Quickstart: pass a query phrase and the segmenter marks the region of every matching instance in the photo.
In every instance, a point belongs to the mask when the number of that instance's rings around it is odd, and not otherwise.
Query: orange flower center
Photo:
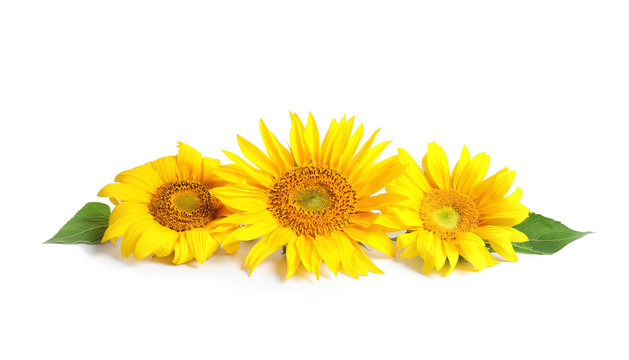
[[[479,213],[474,202],[465,195],[453,190],[446,190],[438,189],[426,194],[423,199],[420,206],[419,215],[426,229],[437,234],[443,240],[454,240],[459,232],[468,232],[477,228],[479,224]]]
[[[291,228],[298,235],[308,235],[313,236],[326,235],[333,231],[341,230],[349,224],[351,216],[356,212],[356,193],[345,177],[332,169],[310,166],[293,169],[283,174],[269,191],[268,196],[269,210],[283,227]]]
[[[189,230],[195,228],[203,227],[213,220],[219,203],[211,196],[209,188],[195,181],[179,181],[177,182],[165,184],[159,187],[153,196],[149,205],[149,211],[156,221],[163,226],[179,232]]]

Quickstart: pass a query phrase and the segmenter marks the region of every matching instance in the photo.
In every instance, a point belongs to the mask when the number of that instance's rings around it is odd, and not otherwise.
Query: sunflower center
[[[269,210],[282,226],[290,228],[298,235],[308,235],[313,236],[326,235],[333,231],[341,230],[349,224],[351,216],[356,212],[356,193],[345,177],[331,169],[310,166],[293,169],[280,176],[268,194]]]
[[[149,211],[158,223],[173,230],[181,232],[195,228],[203,227],[213,220],[218,206],[217,202],[211,195],[208,187],[194,181],[177,181],[179,182],[168,183],[161,186],[157,189],[149,204]]]
[[[294,202],[297,207],[299,207],[307,212],[322,212],[329,208],[332,202],[330,194],[325,187],[319,185],[307,186],[294,192]]]
[[[426,229],[435,233],[443,240],[455,240],[457,233],[471,231],[478,227],[478,220],[479,214],[474,202],[465,195],[453,190],[435,190],[425,195],[422,201],[419,212],[420,217],[423,222]]]
[[[177,193],[172,195],[173,205],[177,208],[189,214],[199,209],[201,205],[201,199],[197,194],[193,193]]]
[[[446,206],[442,208],[437,210],[433,214],[433,218],[437,224],[442,227],[447,229],[451,229],[456,227],[459,223],[460,217],[459,213],[453,208],[450,206]]]

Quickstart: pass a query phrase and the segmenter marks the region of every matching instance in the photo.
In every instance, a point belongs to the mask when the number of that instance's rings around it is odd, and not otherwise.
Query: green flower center
[[[173,204],[176,208],[189,214],[191,214],[195,211],[198,210],[201,205],[201,199],[196,194],[187,192],[183,192],[181,193],[177,193],[173,194],[173,199],[172,197]]]
[[[295,204],[307,211],[312,212],[320,212],[324,211],[329,208],[332,202],[330,192],[329,194],[328,190],[321,186],[314,185],[300,189],[295,195]]]
[[[458,226],[460,219],[460,215],[452,206],[446,206],[433,212],[433,218],[437,224],[443,228],[448,229],[452,229]]]

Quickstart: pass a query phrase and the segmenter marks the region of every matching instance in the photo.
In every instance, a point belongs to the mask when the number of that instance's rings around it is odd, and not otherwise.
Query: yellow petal
[[[339,160],[338,165],[338,169],[345,169],[350,161],[356,153],[361,139],[364,133],[364,128],[361,123],[356,130],[349,140],[347,145],[344,150]]]
[[[358,244],[354,241],[352,241],[352,245],[354,249],[354,258],[355,258],[359,273],[364,274],[362,275],[367,275],[367,271],[378,274],[383,274],[383,271],[376,266],[363,251]]]
[[[432,191],[432,187],[420,167],[417,163],[410,155],[405,149],[399,148],[398,151],[398,156],[401,163],[407,166],[405,170],[405,173],[411,181],[421,192],[426,193]]]
[[[259,168],[264,171],[273,175],[276,176],[280,173],[280,169],[270,158],[254,145],[245,139],[238,135],[237,136],[238,142],[242,152],[247,159],[248,159]]]
[[[186,232],[186,236],[189,248],[191,252],[194,257],[199,263],[203,263],[209,257],[217,250],[219,244],[211,235],[208,231],[202,228],[195,228]]]
[[[131,185],[150,194],[154,193],[157,188],[164,184],[164,183],[153,167],[151,163],[148,163],[126,171],[121,173],[116,176],[115,181],[121,183]]]
[[[336,241],[339,246],[340,254],[340,266],[339,270],[350,276],[357,279],[361,272],[364,273],[365,271],[360,269],[365,267],[361,265],[362,262],[358,260],[354,253],[356,251],[352,245],[352,241],[342,232],[338,231],[331,234],[333,240]]]
[[[151,195],[145,191],[138,188],[134,186],[128,184],[118,183],[113,183],[107,185],[100,190],[97,196],[104,197],[109,197],[118,199],[122,201],[127,201],[141,203],[149,203],[151,200]]]
[[[323,260],[333,273],[337,276],[340,260],[340,254],[339,245],[334,241],[326,236],[317,236],[314,243],[317,251],[321,256]]]
[[[517,256],[510,241],[511,233],[504,228],[497,226],[482,226],[475,229],[473,232],[483,239],[488,241],[492,247],[493,250],[506,259],[513,262],[517,261]]]
[[[467,232],[468,233],[459,233],[457,237],[458,246],[457,247],[461,256],[462,256],[474,266],[479,271],[487,267],[492,266],[498,263],[491,255],[480,237],[475,234]]]
[[[295,161],[298,166],[307,166],[310,162],[310,155],[307,150],[306,145],[304,142],[304,134],[305,130],[303,125],[299,117],[295,114],[291,113],[291,121],[292,123],[290,135],[291,151],[294,157]]]
[[[370,167],[361,177],[356,183],[356,187],[358,190],[358,198],[363,198],[372,194],[382,189],[403,171],[406,165],[401,164],[396,156],[394,156],[378,163]]]
[[[435,267],[435,263],[436,261],[434,256],[432,255],[431,255],[424,259],[424,260],[422,272],[425,274],[427,274],[431,272]]]
[[[223,187],[218,187],[211,190],[212,195],[219,199],[223,203],[229,207],[243,211],[252,212],[258,212],[264,210],[267,206],[265,193],[256,188],[250,187],[225,186]]]
[[[444,277],[450,275],[455,268],[458,262],[459,257],[459,253],[457,248],[455,244],[454,244],[449,241],[443,241],[444,249],[446,253],[448,260],[449,264],[449,268],[441,273]]]
[[[428,166],[424,170],[427,174],[440,189],[448,189],[450,186],[450,172],[447,157],[444,151],[440,146],[433,142],[428,145],[427,160],[426,165]]]
[[[221,181],[221,179],[213,172],[220,167],[220,160],[215,159],[207,157],[202,157],[202,171],[201,182],[206,185],[212,187],[218,186],[225,185],[225,181]]]
[[[425,194],[408,176],[406,173],[403,173],[386,186],[386,192],[397,193],[407,197],[408,200],[400,202],[399,205],[411,206],[418,211],[420,207]]]
[[[355,173],[363,169],[359,166],[369,151],[376,137],[380,130],[381,129],[377,129],[372,135],[363,145],[359,151],[353,159],[351,159],[347,166],[344,170],[344,175],[350,176]],[[375,157],[371,162],[375,161]]]
[[[174,182],[182,179],[182,175],[178,166],[176,156],[166,156],[151,162],[151,164],[156,172],[160,177],[164,183]]]
[[[518,257],[513,247],[511,242],[505,239],[501,239],[494,241],[489,241],[490,244],[493,250],[507,260],[511,262],[518,262]]]
[[[373,228],[366,229],[353,225],[351,225],[344,228],[343,231],[354,240],[364,243],[390,256],[395,256],[396,250],[390,238],[383,232]]]
[[[270,212],[266,210],[262,210],[262,211],[250,213],[238,213],[230,215],[222,219],[215,221],[214,231],[222,231],[229,228],[233,227],[235,225],[240,225],[253,224],[267,221],[273,218]]]
[[[492,190],[496,185],[497,181],[502,178],[504,181],[504,176],[511,177],[515,174],[508,174],[509,172],[508,168],[505,167],[493,175],[482,181],[474,186],[473,187],[470,192],[470,197],[475,200],[480,204],[486,203],[490,203],[496,200],[495,198],[490,198],[486,195],[496,190]]]
[[[334,119],[333,119],[325,136],[322,142],[320,149],[320,159],[321,165],[329,166],[329,163],[332,152],[333,147],[335,146],[334,142],[339,132],[339,123]]]
[[[275,135],[269,130],[261,118],[259,124],[260,130],[266,150],[272,160],[277,164],[282,164],[281,169],[283,170],[291,168],[294,166],[294,160],[289,150],[284,147],[277,139]]]
[[[420,218],[419,214],[408,209],[402,208],[388,208],[383,210],[383,215],[373,222],[391,228],[395,227],[398,230],[418,230],[423,229],[423,223]]]
[[[328,163],[331,168],[339,169],[339,162],[341,157],[343,153],[346,149],[346,145],[350,138],[351,132],[353,128],[354,117],[350,117],[349,121],[345,121],[345,116],[343,116],[343,119],[339,125],[338,130],[338,135],[334,138],[330,156]]]
[[[141,236],[139,237],[135,246],[134,257],[138,260],[143,258],[158,250],[162,254],[168,247],[172,248],[172,245],[178,237],[178,233],[167,228],[161,226],[154,222],[154,225],[146,227]]]
[[[296,244],[296,236],[294,240],[290,241],[286,244],[286,250],[287,270],[287,274],[286,278],[290,278],[296,271],[299,266],[300,262],[300,258]]]
[[[273,178],[270,173],[266,173],[252,166],[239,156],[228,151],[223,151],[224,154],[238,166],[238,168],[250,178],[255,180],[266,187],[271,187],[273,184]]]
[[[384,207],[389,205],[394,204],[408,200],[408,197],[400,194],[386,192],[388,193],[385,193],[369,197],[365,197],[358,201],[357,206],[357,210],[362,211],[379,210]]]
[[[255,239],[265,235],[271,232],[280,226],[275,219],[271,218],[264,221],[245,226],[238,229],[235,240],[238,241],[247,241]]]
[[[368,212],[358,212],[351,216],[351,223],[356,224],[363,227],[367,227],[371,226],[374,222],[380,215],[376,213]]]
[[[319,132],[314,118],[310,112],[308,118],[307,124],[305,130],[304,137],[305,143],[310,153],[314,164],[319,164],[320,154],[320,147]]]
[[[408,233],[403,233],[397,236],[396,241],[396,246],[398,250],[401,250],[409,246],[416,246],[415,242],[417,238],[417,234],[412,232],[406,232]]]
[[[311,254],[311,257],[310,262],[312,266],[312,273],[313,271],[316,277],[318,281],[319,280],[320,268],[321,263],[323,259],[322,258],[318,251],[314,250],[313,250]]]
[[[417,245],[418,251],[420,255],[425,261],[434,258],[436,245],[437,241],[440,241],[437,236],[433,233],[429,231],[420,231],[417,238]]]
[[[445,241],[441,240],[436,236],[434,237],[435,241],[435,251],[434,253],[435,265],[434,265],[437,271],[441,270],[445,264],[447,257],[447,253],[445,249]]]
[[[236,242],[226,245],[221,245],[221,246],[226,253],[229,254],[233,254],[237,252],[239,250],[240,242]]]
[[[470,155],[468,149],[464,144],[461,155],[458,161],[453,170],[451,179],[453,188],[458,190],[459,186],[460,178],[470,160]]]
[[[464,169],[458,178],[453,178],[453,182],[455,189],[464,194],[469,194],[473,187],[481,182],[485,176],[489,167],[490,158],[484,153],[482,153],[477,155],[467,163]]]
[[[266,189],[273,184],[269,182],[267,185],[263,185],[264,179],[267,175],[259,178],[255,178],[243,170],[242,167],[236,164],[229,164],[211,170],[212,175],[219,179],[223,179],[222,183],[217,180],[215,182],[208,184],[212,187],[224,186],[230,183],[234,185],[240,185],[253,186],[262,189]],[[261,171],[259,174],[263,174]]]
[[[509,232],[509,240],[512,242],[525,242],[529,241],[527,235],[515,229],[510,227],[505,227],[506,231]]]
[[[162,227],[160,231],[164,232],[168,231],[174,234],[174,238],[170,241],[163,241],[161,246],[155,247],[152,251],[155,256],[160,257],[164,257],[170,255],[173,251],[175,242],[177,242],[179,238],[179,233],[167,228]],[[171,235],[173,234],[168,234]]]
[[[123,257],[127,257],[131,254],[135,252],[135,249],[137,241],[147,228],[158,226],[152,219],[140,219],[131,223],[127,228],[124,234],[121,245],[121,253]]]
[[[479,206],[480,206],[500,200],[505,197],[512,185],[515,177],[515,171],[509,171],[495,178],[495,180],[492,186],[486,190],[482,196],[478,198],[478,202]]]
[[[151,220],[153,219],[149,212],[147,207],[145,204],[129,202],[125,202],[116,206],[109,217],[109,225],[104,234],[102,241],[112,240],[117,238],[123,236],[124,232],[131,222],[141,219]]]
[[[184,143],[180,142],[179,145],[179,151],[177,157],[177,163],[181,173],[183,179],[196,180],[198,181],[201,180],[203,165],[202,157],[201,153],[196,150],[190,146]]]
[[[523,194],[521,188],[519,188],[519,187],[515,189],[513,193],[505,197],[504,199],[509,201],[518,202],[522,200]]]
[[[300,259],[307,271],[313,271],[312,263],[311,261],[312,257],[312,253],[314,250],[314,241],[310,238],[302,235],[298,236],[295,242],[295,246]]]
[[[249,269],[249,276],[261,261],[285,245],[296,236],[292,230],[284,228],[277,228],[276,230],[270,233],[259,241],[254,246],[250,251],[245,262]]]
[[[480,226],[490,225],[505,226],[513,226],[518,224],[525,220],[529,215],[530,211],[522,204],[509,201],[503,200],[491,204],[479,207],[480,219]]]
[[[180,232],[179,235],[179,240],[174,243],[173,249],[175,254],[173,260],[173,264],[181,264],[186,263],[191,260],[192,260],[194,256],[189,246],[186,232]]]
[[[358,181],[363,178],[364,171],[367,171],[374,162],[380,155],[385,148],[392,142],[390,141],[386,141],[377,145],[373,148],[367,151],[367,152],[360,162],[351,168],[351,172],[348,177],[350,182],[354,182]],[[352,166],[351,164],[348,166]]]
[[[420,255],[417,244],[418,239],[419,235],[423,230],[421,231],[417,231],[408,233],[410,234],[406,240],[408,243],[408,245],[400,255],[400,257],[405,258],[411,258],[416,257]]]

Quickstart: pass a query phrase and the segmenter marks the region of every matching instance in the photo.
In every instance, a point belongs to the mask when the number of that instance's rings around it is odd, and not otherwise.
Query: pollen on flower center
[[[326,188],[320,185],[315,185],[311,186],[305,186],[293,193],[293,203],[297,206],[308,212],[322,212],[329,208],[332,202],[331,194],[329,192]]]
[[[182,193],[177,193],[172,195],[173,203],[175,207],[185,212],[190,214],[195,211],[198,210],[201,205],[201,200],[197,194],[184,192]]]
[[[171,229],[179,232],[205,226],[209,222],[214,219],[217,208],[217,202],[210,194],[209,188],[195,181],[178,181],[160,186],[156,191],[149,204],[149,211],[156,221],[162,225]]]
[[[426,229],[435,233],[443,240],[455,240],[457,233],[471,231],[478,227],[479,222],[478,220],[479,214],[475,204],[465,195],[453,190],[445,190],[439,189],[426,194],[421,203],[419,215]]]
[[[298,235],[306,234],[312,236],[329,234],[330,232],[343,229],[350,222],[350,218],[356,212],[356,193],[345,177],[332,169],[310,166],[293,169],[283,174],[269,191],[268,196],[269,210],[282,226],[290,228]]]
[[[460,215],[452,206],[446,206],[433,212],[433,219],[442,227],[447,229],[451,229],[456,227],[459,223]]]

